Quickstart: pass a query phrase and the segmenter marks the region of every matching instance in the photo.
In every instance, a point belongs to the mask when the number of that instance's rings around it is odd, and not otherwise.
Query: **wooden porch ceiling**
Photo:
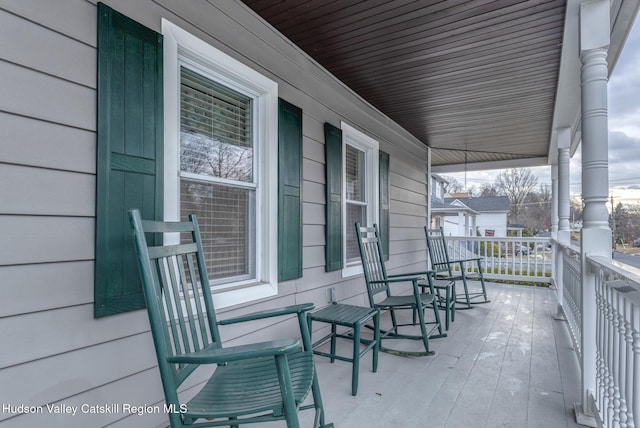
[[[432,165],[470,164],[481,162],[510,161],[514,163],[548,156],[562,46],[566,1],[562,0],[446,0],[242,0],[253,10],[366,100],[432,148]]]

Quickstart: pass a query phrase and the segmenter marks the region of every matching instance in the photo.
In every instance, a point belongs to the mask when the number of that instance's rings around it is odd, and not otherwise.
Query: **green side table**
[[[312,344],[314,354],[329,357],[332,364],[337,359],[352,363],[352,396],[357,395],[359,366],[359,360],[368,350],[373,349],[373,372],[377,372],[378,356],[380,345],[380,310],[373,308],[334,303],[307,315],[310,333],[312,329],[312,322],[317,321],[331,324],[331,333]],[[348,339],[353,341],[353,353],[351,357],[347,357],[336,355],[336,338]],[[361,340],[361,327],[371,319],[374,323],[374,340]],[[330,353],[323,352],[315,349],[331,340]],[[337,332],[337,325],[353,329],[352,335]],[[360,350],[361,341],[367,346]]]

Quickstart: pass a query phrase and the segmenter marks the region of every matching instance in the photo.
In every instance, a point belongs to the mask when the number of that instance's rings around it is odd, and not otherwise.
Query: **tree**
[[[505,170],[499,173],[495,180],[494,186],[498,192],[509,197],[510,205],[510,221],[516,223],[522,223],[521,214],[527,196],[534,190],[538,183],[537,178],[529,169],[519,168],[521,169],[511,169]]]
[[[455,177],[447,176],[443,176],[443,177],[447,182],[447,184],[445,190],[446,193],[456,193],[461,192],[465,189],[464,188],[463,184],[458,181]]]
[[[615,219],[614,239],[618,242],[628,242],[640,236],[640,213],[638,205],[630,205],[619,203],[616,206],[611,219],[610,219],[612,224],[614,219]],[[613,224],[611,226],[613,230]]]
[[[519,212],[521,223],[534,234],[540,231],[546,231],[551,229],[551,211],[552,197],[550,189],[548,185],[541,185],[537,191],[532,191],[527,194],[521,207]]]
[[[499,196],[499,192],[497,188],[492,185],[493,184],[484,183],[480,188],[478,191],[478,196],[481,197],[486,197]]]
[[[252,147],[245,147],[200,134],[193,132],[181,132],[181,146],[180,167],[182,171],[237,181],[250,181],[253,168],[253,152]]]
[[[569,221],[572,223],[582,221],[583,202],[581,198],[576,196],[570,197],[570,214]]]

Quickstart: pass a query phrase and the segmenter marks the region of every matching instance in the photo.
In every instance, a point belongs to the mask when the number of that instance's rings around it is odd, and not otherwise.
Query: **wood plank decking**
[[[350,364],[340,361],[330,364],[328,359],[320,357],[316,359],[328,420],[343,428],[396,427],[465,427],[564,428],[577,427],[573,415],[573,403],[578,400],[579,374],[577,357],[573,351],[565,323],[554,319],[556,307],[555,291],[547,288],[499,284],[489,284],[490,303],[458,311],[447,338],[430,341],[435,357],[405,358],[381,353],[378,373],[372,373],[370,354],[365,355],[361,363],[359,393],[355,398],[350,395]],[[420,345],[414,342],[384,341],[385,346],[409,349]],[[303,412],[302,427],[311,426],[311,412]],[[349,343],[344,342],[342,351],[349,353]]]

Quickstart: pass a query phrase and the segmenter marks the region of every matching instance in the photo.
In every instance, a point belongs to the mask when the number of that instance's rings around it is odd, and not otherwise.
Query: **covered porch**
[[[217,67],[220,53],[277,83],[265,147],[277,146],[277,97],[300,108],[296,166],[303,167],[296,192],[300,213],[292,229],[300,232],[295,276],[278,280],[278,264],[266,244],[252,255],[266,270],[255,278],[257,294],[238,287],[237,299],[220,306],[225,317],[307,301],[321,307],[332,301],[364,305],[363,277],[331,264],[328,239],[331,192],[328,176],[327,125],[338,125],[353,137],[363,134],[380,142],[380,152],[387,152],[386,180],[380,178],[378,148],[359,150],[371,158],[369,224],[384,219],[388,225],[388,267],[395,272],[424,269],[427,258],[423,230],[432,212],[429,202],[431,173],[548,165],[553,169],[552,241],[515,238],[492,242],[479,237],[451,238],[460,254],[471,251],[484,257],[489,280],[543,282],[551,286],[525,286],[502,283],[489,284],[490,303],[459,312],[447,338],[432,341],[436,356],[408,359],[381,353],[378,373],[371,373],[367,354],[361,366],[359,395],[352,397],[349,388],[350,364],[316,358],[328,419],[343,427],[511,427],[639,426],[640,410],[640,272],[611,261],[608,203],[607,81],[638,10],[638,0],[463,1],[347,0],[316,2],[309,0],[201,2],[108,0],[109,5],[168,39],[172,23],[184,27],[190,43],[207,45],[206,67]],[[49,4],[36,8],[28,2],[3,2],[0,9],[8,42],[0,54],[5,93],[0,116],[7,143],[0,152],[0,168],[6,183],[0,220],[8,244],[0,249],[0,289],[8,302],[0,312],[0,337],[11,352],[0,363],[0,402],[31,405],[125,402],[162,404],[162,395],[146,313],[129,309],[101,320],[94,315],[96,244],[96,142],[101,124],[96,118],[97,1],[71,1],[63,14]],[[0,415],[0,424],[9,427],[54,426],[166,426],[165,414],[56,416],[6,412]],[[584,219],[581,248],[572,247],[569,237],[569,158],[582,144]],[[292,324],[265,324],[255,331],[233,330],[229,341],[262,339],[269,326],[289,336]],[[271,149],[261,164],[266,189],[274,189],[277,153]],[[179,112],[178,100],[165,103],[160,95],[152,112]],[[272,215],[260,241],[275,243],[276,215]],[[155,79],[170,85],[167,94],[177,94],[178,76]],[[347,227],[337,230],[337,248],[347,249]],[[175,145],[177,128],[165,139]],[[339,196],[340,207],[355,201]],[[182,52],[173,41],[171,53]],[[113,364],[126,355],[127,364]],[[165,143],[162,134],[152,141]]]
[[[370,363],[366,360],[361,367],[361,387],[357,397],[348,397],[349,366],[337,363],[331,365],[323,359],[316,360],[329,415],[342,426],[357,428],[375,426],[440,427],[575,427],[572,408],[579,395],[578,359],[573,351],[565,323],[554,319],[556,304],[554,291],[548,288],[500,284],[490,284],[488,290],[491,300],[489,304],[476,306],[471,310],[458,310],[448,338],[432,341],[437,356],[430,358],[402,358],[382,353],[377,373],[370,373]]]
[[[392,51],[376,44],[392,23],[354,23],[343,31],[336,29],[309,38],[307,26],[288,23],[289,17],[257,2],[245,2],[373,104],[426,142],[430,148],[428,173],[445,173],[475,170],[550,165],[552,173],[552,248],[533,242],[524,245],[516,241],[490,246],[470,239],[458,237],[460,252],[473,251],[490,260],[491,278],[513,280],[513,276],[541,276],[552,285],[549,290],[500,284],[491,288],[497,294],[490,306],[462,312],[449,338],[433,344],[439,355],[430,361],[402,361],[384,381],[362,387],[362,396],[351,401],[336,397],[337,420],[368,421],[361,426],[392,424],[402,417],[403,425],[468,426],[636,426],[640,411],[640,277],[634,269],[611,261],[611,236],[607,206],[609,187],[608,154],[607,82],[638,10],[636,1],[594,1],[542,2],[526,12],[524,20],[507,23],[509,44],[488,54],[482,41],[474,46],[475,17],[458,21],[469,43],[464,56],[459,54],[459,40],[452,35],[451,43],[423,34],[425,43],[439,54],[423,53],[407,30]],[[579,146],[582,150],[582,198],[584,205],[584,225],[579,249],[571,244],[569,224],[569,161]],[[345,376],[329,372],[329,395]],[[409,380],[411,375],[424,377],[414,383]],[[454,373],[449,373],[451,361],[456,362]],[[430,77],[413,77],[416,71]],[[384,93],[379,87],[395,89]],[[555,415],[557,420],[544,420]]]
[[[381,353],[377,373],[371,372],[371,353],[362,357],[358,396],[352,397],[350,387],[351,364],[340,361],[330,364],[327,358],[315,357],[328,419],[340,426],[354,428],[399,426],[410,427],[491,427],[546,428],[577,427],[573,411],[574,402],[579,399],[579,363],[573,348],[566,322],[556,319],[556,291],[548,287],[487,283],[490,303],[458,311],[447,338],[432,341],[435,357],[407,358]],[[346,341],[339,341],[338,352],[348,355],[352,346]],[[396,346],[419,348],[418,343],[405,342]],[[309,420],[301,422],[303,426],[312,426]]]
[[[393,426],[400,422],[402,426],[459,427],[572,427],[583,426],[636,427],[640,389],[640,269],[596,257],[587,259],[588,269],[595,272],[598,279],[594,295],[589,299],[583,294],[578,248],[554,243],[554,263],[563,263],[553,279],[560,287],[488,282],[489,303],[458,311],[446,338],[431,341],[437,354],[430,358],[404,358],[382,353],[377,373],[372,373],[370,360],[366,354],[361,364],[359,393],[355,398],[349,395],[350,364],[338,361],[331,365],[326,358],[317,358],[316,362],[322,386],[328,417],[347,427]],[[582,312],[586,300],[592,300],[597,309],[590,324]],[[585,384],[593,413],[585,416],[581,406]],[[581,347],[589,345],[589,337],[595,340],[595,355]],[[348,354],[350,346],[344,342],[340,351]],[[403,346],[420,346],[406,341]]]

